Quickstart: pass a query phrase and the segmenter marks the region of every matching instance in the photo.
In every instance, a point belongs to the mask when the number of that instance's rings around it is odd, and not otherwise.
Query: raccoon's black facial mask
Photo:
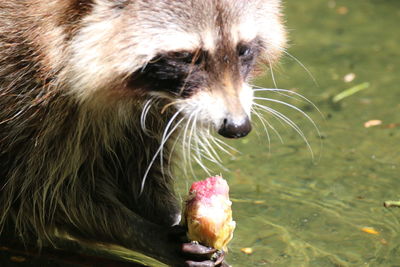
[[[213,81],[212,76],[218,76],[214,74],[220,70],[215,65],[237,64],[239,66],[237,75],[241,77],[242,80],[246,79],[253,68],[255,61],[260,51],[257,39],[247,43],[239,43],[228,61],[225,56],[221,64],[212,64],[216,61],[207,51],[199,50],[194,52],[184,51],[172,52],[158,55],[151,60],[142,68],[134,73],[130,78],[128,84],[128,88],[138,88],[147,91],[165,92],[182,98],[188,98],[193,95],[196,91],[202,88],[211,88]]]
[[[247,78],[249,74],[252,70],[254,66],[257,57],[260,53],[261,48],[260,45],[260,41],[256,40],[249,43],[239,43],[237,46],[237,55],[239,59],[240,69],[240,70],[242,77]]]
[[[194,53],[184,51],[162,54],[157,56],[141,69],[135,72],[131,77],[129,81],[129,87],[161,92],[165,92],[179,97],[188,98],[199,88],[207,86],[207,73],[204,67],[206,52],[202,51]]]

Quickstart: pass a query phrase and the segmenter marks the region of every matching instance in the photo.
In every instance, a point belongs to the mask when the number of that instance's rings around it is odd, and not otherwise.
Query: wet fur
[[[135,56],[135,51],[119,50],[114,45],[120,41],[111,38],[106,30],[99,46],[95,37],[91,43],[90,26],[111,16],[116,22],[115,27],[125,20],[118,20],[118,12],[126,8],[162,9],[164,5],[170,5],[170,1],[160,1],[159,5],[143,0],[137,7],[130,7],[130,1],[81,0],[49,1],[32,0],[28,1],[3,1],[0,5],[0,228],[11,225],[18,236],[27,241],[51,242],[56,231],[64,231],[74,236],[98,241],[115,243],[143,251],[148,254],[161,259],[166,255],[160,255],[153,241],[158,239],[157,231],[175,223],[179,220],[179,209],[173,187],[173,178],[156,159],[147,176],[146,184],[142,188],[142,179],[154,155],[161,143],[162,131],[176,109],[171,108],[161,111],[171,100],[164,98],[153,104],[146,118],[146,127],[148,131],[144,132],[140,124],[143,106],[149,95],[147,86],[141,86],[134,74],[155,57],[157,53],[145,57],[141,54]],[[86,61],[100,66],[97,73],[90,77],[78,60],[92,46],[103,53],[98,62]],[[179,10],[207,7],[207,1],[193,1],[192,6],[185,7],[184,1],[173,1]],[[167,142],[163,151],[164,162],[169,162],[171,142]],[[117,64],[129,56],[135,57],[124,65],[126,70]],[[277,51],[269,52],[269,60],[274,61],[279,56]],[[176,18],[166,18],[168,23],[175,23]],[[89,40],[87,44],[82,44],[81,36]],[[125,90],[135,82],[137,87]],[[101,10],[107,8],[107,12],[100,16]],[[274,8],[278,11],[277,4],[270,4]],[[125,35],[123,27],[119,36]],[[110,77],[110,69],[115,70]],[[198,90],[196,83],[192,89]],[[125,39],[122,44],[129,45]],[[220,10],[220,16],[226,11]]]

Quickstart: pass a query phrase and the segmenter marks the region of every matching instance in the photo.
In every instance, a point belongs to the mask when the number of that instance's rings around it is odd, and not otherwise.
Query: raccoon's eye
[[[252,57],[253,57],[253,52],[250,46],[242,44],[240,44],[239,46],[238,44],[237,50],[238,56],[241,58],[248,59]]]

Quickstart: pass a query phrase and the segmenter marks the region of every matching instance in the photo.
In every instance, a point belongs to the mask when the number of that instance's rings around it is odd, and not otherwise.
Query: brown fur
[[[177,256],[167,244],[166,229],[178,221],[179,207],[174,193],[173,178],[159,163],[159,157],[152,166],[143,188],[141,184],[144,174],[161,143],[162,132],[172,115],[181,106],[162,109],[170,102],[176,100],[129,83],[127,77],[137,72],[158,55],[169,51],[162,50],[169,45],[167,41],[145,54],[140,51],[159,39],[167,38],[176,25],[185,33],[197,33],[199,27],[209,28],[209,19],[221,27],[217,35],[215,51],[209,51],[209,74],[201,76],[208,81],[204,88],[227,88],[231,99],[229,109],[236,110],[240,104],[239,91],[247,76],[236,67],[235,41],[229,34],[231,25],[227,18],[234,17],[243,9],[259,10],[248,6],[242,1],[201,1],[159,1],[59,0],[17,0],[0,2],[0,228],[11,225],[19,236],[27,240],[52,241],[55,231],[65,231],[74,236],[97,241],[114,243],[138,250],[171,264]],[[278,0],[260,0],[247,5],[263,6],[275,23],[281,28]],[[279,55],[284,38],[276,44],[267,49],[266,36],[260,35],[261,54],[274,61]],[[139,126],[143,105],[150,95],[156,95],[160,99],[153,104],[146,120],[147,133]],[[165,162],[169,162],[171,142],[167,142],[163,155]],[[202,88],[197,86],[188,99],[179,99],[186,102]],[[260,11],[255,15],[259,20],[263,16]],[[159,29],[152,38],[153,29]],[[283,36],[283,28],[279,32]]]

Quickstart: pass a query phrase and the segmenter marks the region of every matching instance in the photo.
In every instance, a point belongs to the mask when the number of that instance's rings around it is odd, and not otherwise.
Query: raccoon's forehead
[[[165,50],[187,50],[200,48],[211,51],[217,47],[218,42],[229,41],[232,45],[236,45],[239,41],[250,41],[258,35],[263,35],[266,26],[269,28],[274,27],[278,9],[278,1],[274,0],[260,0],[256,1],[244,0],[205,0],[201,1],[195,0],[190,1],[156,1],[156,3],[149,3],[153,1],[138,1],[134,6],[137,17],[135,25],[137,27],[136,36],[143,39],[147,44],[152,43],[154,47],[145,46],[147,50],[153,49],[158,50]],[[157,42],[152,42],[152,40],[157,40]]]
[[[228,38],[232,45],[242,41],[250,41],[258,35],[263,35],[263,30],[271,30],[278,23],[274,21],[278,15],[279,9],[279,0],[188,0],[184,1],[172,0],[158,0],[154,1],[142,0],[93,0],[94,4],[90,14],[85,22],[89,27],[89,31],[108,30],[111,26],[114,33],[123,36],[126,43],[135,44],[136,52],[143,55],[154,55],[164,51],[177,50],[188,50],[202,48],[208,50],[213,50],[219,42],[224,41]]]

